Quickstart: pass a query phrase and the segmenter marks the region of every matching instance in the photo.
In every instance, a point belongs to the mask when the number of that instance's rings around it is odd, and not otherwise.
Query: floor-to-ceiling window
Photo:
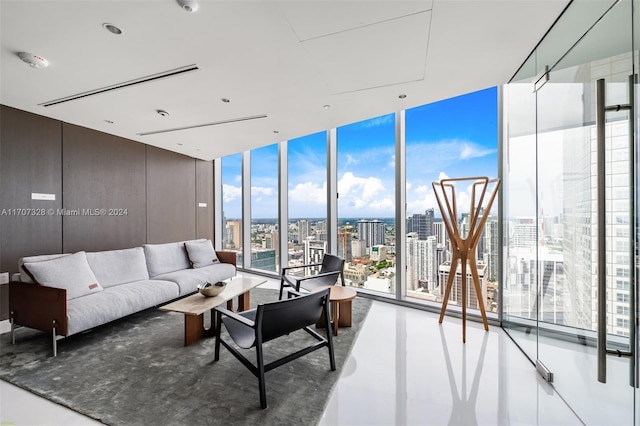
[[[278,144],[271,144],[251,151],[251,249],[251,255],[250,268],[278,273],[280,264],[280,243],[281,233],[278,227],[278,164]]]
[[[496,87],[409,109],[406,112],[406,236],[403,242],[407,261],[405,295],[409,298],[426,300],[442,303],[451,262],[451,246],[433,190],[432,183],[441,179],[486,176],[493,178],[498,176],[498,96]],[[483,295],[477,297],[473,291],[468,292],[467,307],[478,310],[478,303],[484,303],[487,312],[498,312],[498,271],[499,265],[497,204],[494,205],[478,245],[477,256],[477,270]],[[470,185],[458,185],[457,192],[459,218],[455,218],[461,230],[468,224],[471,199]],[[455,279],[448,303],[459,306],[462,302],[456,289],[463,279]],[[471,282],[471,272],[467,271],[467,282]]]
[[[378,117],[337,128],[338,247],[351,247],[345,250],[345,281],[352,286],[385,293],[395,293],[396,282],[395,277],[395,250],[396,246],[395,223],[395,113]]]
[[[321,132],[287,141],[288,185],[288,211],[289,217],[287,233],[288,245],[288,258],[289,266],[317,263],[322,260],[324,253],[328,252],[327,223],[327,132]],[[303,274],[313,272],[300,269],[291,272]]]
[[[242,266],[242,248],[243,244],[242,233],[243,222],[242,201],[242,153],[226,156],[221,159],[222,191],[222,217],[216,220],[222,220],[222,249],[234,251],[237,253],[237,264]]]
[[[632,89],[638,85],[629,77],[638,71],[632,41],[632,1],[575,1],[505,89],[506,133],[503,170],[505,176],[503,225],[505,230],[504,269],[504,313],[506,329],[542,372],[551,372],[554,386],[585,424],[638,424],[636,379],[638,356],[633,326],[637,302],[633,244],[635,210],[638,191],[633,179],[637,174],[637,130],[632,129],[634,118],[626,108],[633,100]]]

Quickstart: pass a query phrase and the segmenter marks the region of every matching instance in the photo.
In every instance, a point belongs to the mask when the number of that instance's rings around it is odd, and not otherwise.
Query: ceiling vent
[[[53,100],[39,104],[41,106],[47,107],[67,102],[76,100],[95,95],[111,91],[129,87],[157,80],[180,75],[201,69],[197,65],[193,64],[187,66],[135,79],[119,83],[109,86],[88,91],[66,97]]]
[[[171,132],[211,126],[219,125],[237,122],[253,120],[258,119],[267,118],[266,113],[261,115],[249,116],[213,122],[175,128],[159,130],[140,133],[136,134],[139,136],[144,136]]]

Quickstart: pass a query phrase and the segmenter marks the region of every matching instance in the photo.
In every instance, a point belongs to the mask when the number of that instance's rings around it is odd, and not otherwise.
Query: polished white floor
[[[467,344],[462,344],[460,319],[446,318],[441,326],[435,314],[380,302],[373,302],[371,309],[331,396],[320,425],[570,425],[582,424],[550,385],[541,379],[532,365],[501,328],[493,327],[486,333],[478,323],[467,322]],[[101,424],[0,380],[0,425],[96,425]],[[271,280],[267,285],[271,287],[275,284]]]

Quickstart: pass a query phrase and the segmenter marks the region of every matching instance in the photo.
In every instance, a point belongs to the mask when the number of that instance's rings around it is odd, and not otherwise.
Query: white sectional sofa
[[[20,273],[13,275],[9,290],[9,302],[12,331],[19,325],[53,333],[54,357],[57,351],[56,336],[69,336],[195,292],[199,284],[219,281],[231,278],[236,275],[236,258],[234,252],[214,251],[210,241],[203,239],[162,244],[150,244],[129,249],[67,254],[46,255],[21,258],[19,262]]]

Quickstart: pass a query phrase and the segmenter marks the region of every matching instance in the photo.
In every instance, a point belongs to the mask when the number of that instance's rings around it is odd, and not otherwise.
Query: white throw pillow
[[[98,282],[88,263],[85,252],[79,252],[74,254],[46,261],[29,263],[24,263],[23,267],[36,283],[45,286],[59,288],[67,290],[67,300],[73,299],[104,290]]]
[[[215,251],[210,240],[206,240],[204,241],[190,241],[185,243],[185,247],[190,261],[193,268],[200,268],[212,265],[219,262]]]

